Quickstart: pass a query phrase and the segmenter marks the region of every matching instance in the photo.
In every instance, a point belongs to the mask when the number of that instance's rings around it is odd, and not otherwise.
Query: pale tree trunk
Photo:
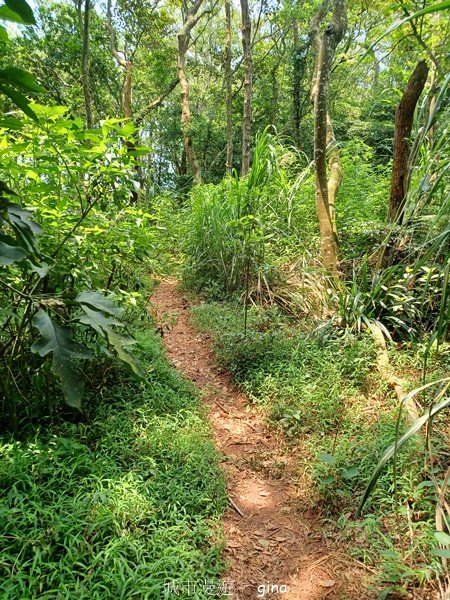
[[[226,95],[226,138],[227,142],[226,151],[226,171],[228,175],[231,175],[233,158],[233,133],[232,110],[232,90],[231,67],[231,62],[232,58],[231,51],[232,34],[231,23],[231,0],[225,0],[225,16],[226,36],[225,59],[225,73]]]
[[[177,62],[178,74],[181,91],[181,125],[185,152],[187,161],[192,172],[194,185],[202,182],[202,176],[200,168],[193,145],[190,131],[191,123],[191,115],[189,93],[189,86],[186,74],[186,62],[185,58],[189,43],[190,38],[190,34],[193,28],[204,13],[197,14],[202,4],[203,0],[196,0],[187,11],[182,28],[178,33],[178,57]]]
[[[343,174],[342,165],[338,148],[337,146],[332,123],[330,116],[327,113],[327,144],[329,159],[329,175],[327,187],[328,193],[328,201],[330,218],[334,234],[337,239],[336,214],[336,197],[343,180]]]
[[[122,93],[122,105],[125,118],[132,118],[132,62],[127,59],[124,53],[118,51],[116,45],[116,40],[111,17],[111,0],[108,0],[107,7],[107,27],[110,39],[111,52],[118,64],[123,68],[125,75]]]
[[[80,24],[82,27],[82,83],[85,105],[86,121],[88,129],[93,127],[93,121],[92,98],[90,88],[90,78],[89,74],[90,64],[89,38],[90,30],[90,0],[85,0],[85,2],[83,18],[81,20],[81,2],[79,6]]]
[[[416,66],[407,84],[399,104],[396,110],[391,188],[389,208],[389,222],[402,222],[407,192],[408,192],[410,139],[413,124],[415,108],[425,85],[428,74],[428,67],[425,61],[421,60]]]
[[[343,37],[346,25],[346,9],[344,0],[333,0],[333,11],[332,20],[323,33],[319,35],[319,26],[325,15],[329,3],[325,1],[312,24],[315,29],[316,61],[312,91],[312,98],[314,109],[314,160],[316,184],[316,207],[319,225],[322,259],[325,267],[332,273],[337,275],[338,255],[338,248],[334,213],[335,197],[342,178],[342,170],[338,159],[337,148],[332,144],[331,162],[330,166],[331,174],[329,182],[327,170],[327,141],[331,141],[333,136],[331,122],[328,112],[328,97],[331,71],[336,47]]]
[[[251,22],[250,18],[248,0],[240,0],[241,5],[242,27],[242,40],[244,67],[244,107],[242,127],[242,152],[241,175],[244,176],[248,173],[250,166],[251,118],[252,120],[252,87],[253,69],[251,51]]]

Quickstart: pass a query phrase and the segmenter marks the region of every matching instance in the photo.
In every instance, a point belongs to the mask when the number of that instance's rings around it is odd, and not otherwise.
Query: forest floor
[[[371,598],[368,588],[368,574],[363,565],[350,556],[345,545],[324,535],[318,515],[302,508],[298,500],[305,493],[295,465],[299,459],[298,451],[287,447],[279,433],[269,428],[258,411],[232,382],[231,376],[218,368],[208,337],[199,334],[191,322],[189,304],[177,287],[177,282],[168,280],[160,283],[151,299],[158,321],[161,325],[169,359],[178,370],[201,390],[211,423],[215,443],[222,457],[221,463],[226,475],[229,505],[223,519],[225,546],[224,557],[230,566],[224,577],[234,590],[233,599],[246,600],[262,597],[279,597],[288,600],[305,600]]]

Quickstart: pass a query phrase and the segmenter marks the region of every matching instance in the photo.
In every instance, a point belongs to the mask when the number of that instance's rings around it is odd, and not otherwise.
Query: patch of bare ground
[[[206,338],[197,332],[191,322],[188,303],[178,289],[175,281],[162,281],[152,297],[153,310],[160,322],[171,322],[173,326],[163,333],[169,359],[175,367],[202,390],[213,431],[216,445],[222,456],[222,465],[226,475],[229,500],[229,508],[222,519],[226,540],[225,557],[230,567],[223,578],[233,582],[233,599],[248,600],[260,597],[290,600],[355,599],[373,599],[375,595],[367,590],[368,570],[349,556],[343,543],[323,536],[318,515],[307,509],[301,500],[308,492],[302,488],[302,479],[298,477],[298,458],[286,447],[278,434],[268,428],[258,410],[248,402],[246,396],[233,385],[230,376],[217,368],[214,354]]]

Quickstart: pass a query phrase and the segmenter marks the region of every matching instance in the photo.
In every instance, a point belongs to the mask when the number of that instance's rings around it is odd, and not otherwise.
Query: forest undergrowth
[[[324,534],[344,541],[371,576],[377,597],[448,600],[450,585],[450,430],[450,149],[449,0],[277,2],[190,0],[139,3],[43,0],[5,0],[0,6],[0,593],[2,598],[160,598],[166,581],[215,580],[225,572],[221,518],[227,502],[225,481],[198,391],[167,362],[160,338],[174,326],[172,317],[153,314],[149,299],[157,279],[173,276],[192,300],[195,325],[212,338],[218,361],[297,460],[298,509],[318,513]]]
[[[223,543],[219,518],[226,504],[225,483],[218,465],[219,457],[213,445],[205,415],[199,404],[199,394],[192,384],[182,378],[166,360],[159,335],[152,332],[150,321],[144,321],[136,332],[139,348],[137,354],[148,377],[147,385],[137,383],[124,371],[109,373],[101,393],[90,392],[85,417],[55,418],[48,424],[22,434],[19,439],[1,435],[0,484],[4,492],[0,505],[1,598],[19,600],[26,598],[82,598],[88,600],[111,598],[164,598],[166,586],[174,582],[182,585],[199,580],[214,582],[223,569],[221,554]]]

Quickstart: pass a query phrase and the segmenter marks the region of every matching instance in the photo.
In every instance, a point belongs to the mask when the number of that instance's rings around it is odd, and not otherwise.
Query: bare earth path
[[[213,430],[216,445],[223,456],[222,465],[226,474],[230,506],[224,516],[223,525],[227,542],[225,556],[230,565],[226,578],[234,583],[234,600],[247,600],[261,597],[288,600],[305,600],[369,598],[364,591],[364,572],[330,540],[323,540],[317,518],[298,509],[300,491],[293,458],[274,433],[267,428],[257,410],[249,404],[244,394],[233,385],[229,376],[219,371],[207,339],[199,334],[191,324],[188,304],[176,287],[176,282],[162,281],[151,299],[160,321],[169,315],[176,324],[163,335],[169,358],[180,372],[195,383],[203,392]]]

